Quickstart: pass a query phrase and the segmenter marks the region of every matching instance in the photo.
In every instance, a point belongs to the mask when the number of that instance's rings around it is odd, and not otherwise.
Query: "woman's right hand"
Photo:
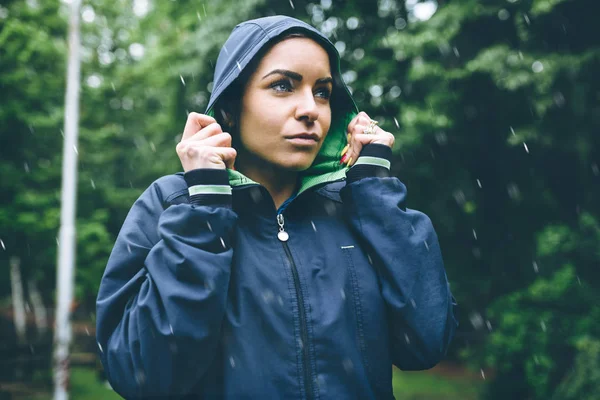
[[[191,112],[188,117],[181,140],[176,147],[176,151],[179,157],[185,172],[195,169],[203,168],[224,169],[228,168],[233,169],[234,164],[237,154],[236,150],[231,147],[232,139],[230,134],[222,131],[221,126],[217,123],[215,119],[207,115]]]

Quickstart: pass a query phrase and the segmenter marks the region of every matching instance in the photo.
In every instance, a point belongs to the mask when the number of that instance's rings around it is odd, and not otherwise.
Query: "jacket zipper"
[[[313,397],[311,375],[309,360],[309,356],[308,335],[305,310],[298,271],[287,242],[289,235],[284,228],[284,218],[282,213],[277,215],[277,222],[279,226],[278,238],[281,242],[290,264],[293,277],[297,301],[299,309],[302,346],[303,371],[304,375],[305,389],[307,399],[312,399]]]

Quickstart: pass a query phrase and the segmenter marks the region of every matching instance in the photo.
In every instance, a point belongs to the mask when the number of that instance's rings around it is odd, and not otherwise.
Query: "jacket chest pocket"
[[[383,396],[378,398],[388,398],[391,388],[391,380],[392,366],[390,356],[388,322],[377,273],[374,265],[372,265],[366,253],[356,246],[341,246],[347,270],[347,286],[350,290],[351,294],[350,298],[355,318],[357,337],[356,336],[357,345],[360,350],[364,367],[367,372],[369,380],[377,392]]]

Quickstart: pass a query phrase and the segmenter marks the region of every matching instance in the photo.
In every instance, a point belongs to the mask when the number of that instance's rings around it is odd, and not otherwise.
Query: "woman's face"
[[[328,54],[319,44],[309,38],[288,38],[274,45],[262,59],[256,70],[249,79],[244,90],[240,115],[240,138],[245,151],[251,155],[275,167],[291,171],[301,171],[307,169],[312,163],[322,145],[331,123],[330,95],[332,91],[332,79]]]

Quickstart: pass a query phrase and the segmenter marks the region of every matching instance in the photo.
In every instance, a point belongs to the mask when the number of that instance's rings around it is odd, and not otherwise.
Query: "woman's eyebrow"
[[[303,79],[302,75],[295,72],[283,69],[275,69],[265,75],[262,79],[264,79],[269,76],[275,74],[280,74],[288,77],[294,80],[301,81]]]
[[[275,69],[265,75],[262,79],[264,79],[271,75],[276,74],[280,74],[288,77],[294,80],[298,81],[302,81],[303,77],[302,75],[292,71],[283,69]],[[315,82],[318,84],[322,84],[333,83],[333,79],[330,77],[326,77],[324,78],[320,78]]]

